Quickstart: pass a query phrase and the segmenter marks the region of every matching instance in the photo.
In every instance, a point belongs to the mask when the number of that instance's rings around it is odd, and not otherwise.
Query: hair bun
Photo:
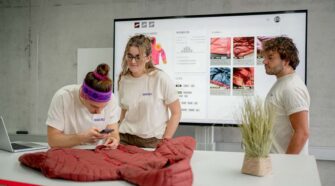
[[[103,76],[108,76],[108,75],[110,68],[108,64],[102,63],[103,64],[99,64],[96,69],[96,72]]]
[[[93,71],[93,73],[94,77],[100,80],[105,80],[109,79],[108,76],[108,75],[110,68],[108,64],[102,63],[103,64],[99,64],[96,69],[97,70]]]

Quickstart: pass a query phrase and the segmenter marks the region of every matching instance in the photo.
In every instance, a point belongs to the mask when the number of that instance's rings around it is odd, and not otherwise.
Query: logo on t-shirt
[[[151,96],[153,94],[151,93],[142,93],[143,96]]]
[[[95,122],[105,121],[105,118],[103,114],[93,114],[92,120]]]
[[[92,120],[96,122],[101,121],[105,121],[105,118],[95,118]]]

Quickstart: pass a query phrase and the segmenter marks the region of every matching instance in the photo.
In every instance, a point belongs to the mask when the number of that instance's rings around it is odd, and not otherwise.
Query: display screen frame
[[[120,30],[118,28],[120,23],[132,23],[135,28],[135,22],[141,24],[150,20],[155,21],[159,21],[163,20],[168,21],[176,21],[192,19],[207,19],[219,18],[226,19],[240,17],[250,18],[254,16],[265,16],[263,17],[274,15],[303,15],[302,22],[299,22],[299,24],[304,24],[305,26],[304,30],[299,30],[296,32],[304,32],[304,37],[302,36],[304,39],[304,46],[300,47],[299,53],[300,63],[298,67],[303,65],[303,69],[299,74],[307,85],[307,39],[308,17],[308,10],[287,10],[283,11],[254,12],[236,13],[220,14],[198,15],[173,16],[157,17],[131,18],[114,19],[114,31],[113,35],[114,39],[114,43],[113,52],[114,52],[113,59],[113,91],[117,96],[117,87],[119,72],[118,67],[115,65],[120,65],[121,61],[119,56],[122,56],[125,48],[125,44],[123,41],[123,45],[121,48],[117,43],[118,38]],[[217,119],[205,120],[183,120],[183,117],[180,124],[185,125],[201,125],[205,126],[212,125],[233,125],[237,124],[238,125],[240,121],[232,119],[224,120]],[[142,33],[147,31],[134,31],[137,33]],[[285,32],[278,35],[286,35]],[[273,19],[275,20],[270,21],[281,21],[280,20]],[[208,105],[203,109],[207,109]],[[140,28],[143,25],[139,25]],[[231,74],[233,71],[231,69]],[[253,52],[256,54],[257,52]],[[255,38],[256,41],[256,35]]]

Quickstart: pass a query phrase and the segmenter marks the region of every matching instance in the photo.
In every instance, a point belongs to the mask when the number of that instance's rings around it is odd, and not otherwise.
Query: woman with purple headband
[[[149,37],[142,35],[134,35],[127,43],[122,62],[122,71],[120,75],[118,85],[119,101],[121,109],[120,124],[120,143],[144,147],[154,148],[163,138],[172,138],[179,124],[181,116],[181,108],[175,84],[166,73],[156,68],[152,62],[152,54],[151,41]]]
[[[118,104],[112,93],[112,82],[108,76],[109,68],[108,64],[99,64],[95,71],[87,73],[82,85],[70,85],[63,87],[56,92],[51,102],[46,123],[48,127],[48,142],[51,147],[71,147],[83,144],[97,144],[98,141],[104,140],[104,144],[112,148],[116,148],[119,143],[118,127],[117,123],[120,114]],[[103,131],[113,131],[109,133],[100,132]]]

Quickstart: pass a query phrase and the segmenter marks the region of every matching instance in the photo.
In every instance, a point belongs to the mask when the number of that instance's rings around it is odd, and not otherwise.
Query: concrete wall
[[[113,47],[113,18],[126,18],[164,16],[211,14],[288,10],[308,9],[308,46],[307,51],[308,71],[307,82],[311,97],[310,124],[310,146],[335,149],[335,129],[334,125],[335,113],[335,86],[334,82],[335,56],[333,43],[335,43],[335,0],[210,0],[206,1],[200,0],[99,0],[94,1],[88,0],[22,0],[14,1],[0,0],[0,114],[4,116],[10,132],[14,134],[16,130],[28,130],[32,134],[46,135],[45,120],[50,101],[55,91],[66,84],[76,83],[77,73],[76,54],[77,48],[108,48]],[[178,131],[178,135],[188,134],[193,136],[196,131],[196,127],[183,127]],[[223,128],[215,128],[215,140],[224,142],[223,133]]]

